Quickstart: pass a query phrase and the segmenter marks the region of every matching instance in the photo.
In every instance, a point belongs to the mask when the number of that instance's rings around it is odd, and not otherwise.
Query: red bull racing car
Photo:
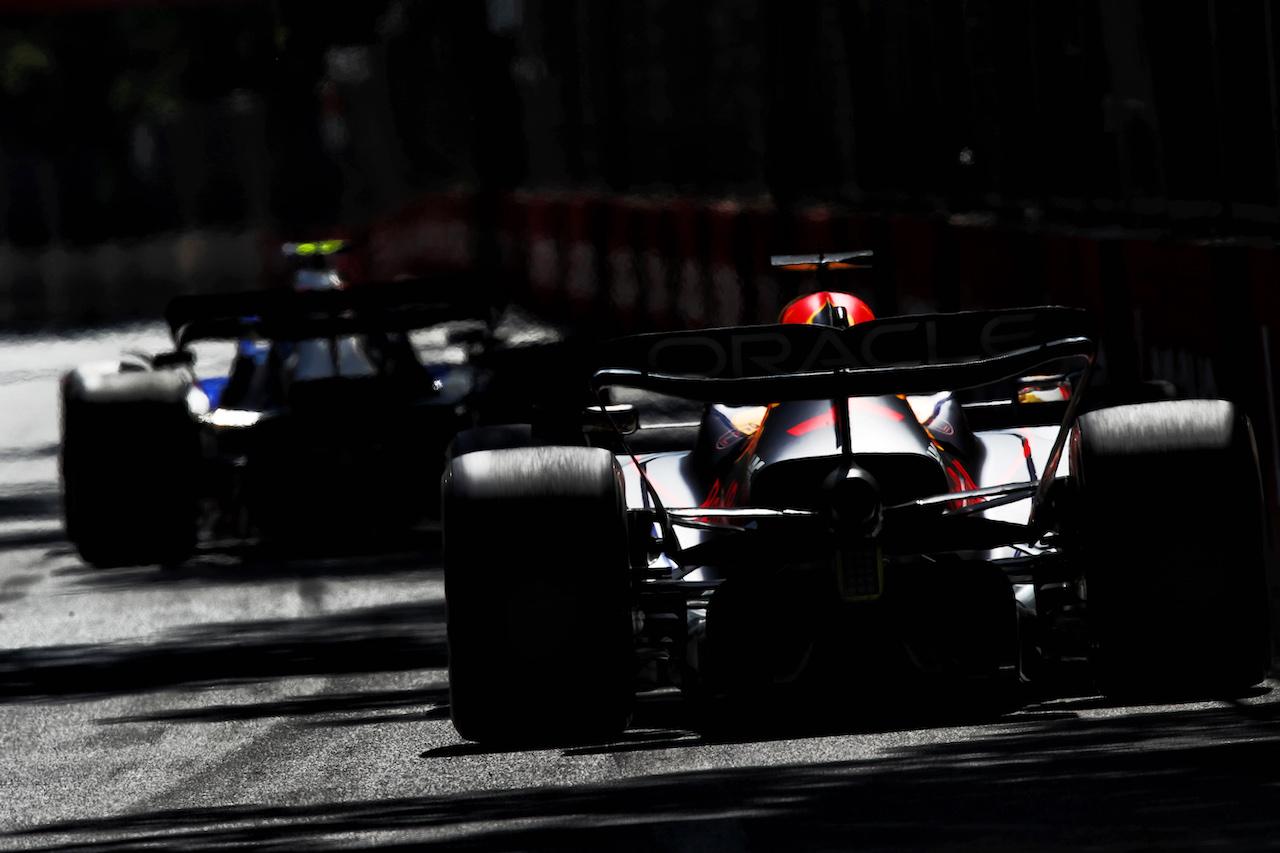
[[[638,684],[677,685],[689,696],[819,696],[812,686],[838,684],[842,703],[865,708],[889,689],[917,684],[1036,683],[1074,661],[1109,696],[1236,693],[1265,679],[1271,659],[1263,497],[1250,423],[1235,405],[1221,400],[1163,400],[1089,410],[1082,408],[1097,356],[1097,333],[1084,311],[1047,307],[875,319],[865,305],[844,293],[820,292],[790,306],[780,324],[651,334],[607,342],[597,352],[589,382],[600,403],[588,414],[584,437],[542,437],[537,426],[472,429],[459,435],[442,484],[452,719],[462,737],[483,742],[611,737],[626,727]],[[703,407],[696,427],[637,424],[636,409],[610,402],[609,388],[692,399]],[[649,449],[665,430],[673,438],[666,449]]]

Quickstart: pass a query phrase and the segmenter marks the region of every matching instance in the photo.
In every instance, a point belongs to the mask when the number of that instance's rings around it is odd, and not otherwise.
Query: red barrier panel
[[[497,199],[494,220],[497,232],[495,240],[499,254],[499,265],[502,271],[516,282],[528,282],[527,265],[528,256],[527,233],[525,226],[525,205],[527,198],[527,193],[508,193]]]
[[[750,207],[746,212],[744,229],[747,246],[743,253],[752,276],[753,292],[749,301],[752,305],[747,317],[754,322],[773,322],[777,320],[786,301],[776,274],[770,263],[770,258],[778,244],[779,217],[776,208],[767,204],[758,204]]]
[[[1143,323],[1142,338],[1147,345],[1186,345],[1210,353],[1217,341],[1212,322],[1206,322],[1206,313],[1212,311],[1213,299],[1212,289],[1213,273],[1210,251],[1207,246],[1186,243],[1162,244],[1146,240],[1125,240],[1124,258],[1132,304]]]
[[[967,225],[956,225],[952,227],[958,308],[964,311],[1026,304],[1017,274],[1013,236],[1009,231],[997,228]]]
[[[706,239],[705,203],[692,199],[678,198],[669,203],[672,233],[675,248],[674,263],[674,303],[677,325],[684,328],[698,328],[707,326],[708,313],[706,277],[702,257]]]
[[[584,194],[568,196],[565,202],[566,218],[561,243],[563,258],[562,286],[568,302],[569,315],[575,322],[586,322],[602,319],[612,322],[613,314],[609,286],[601,284],[607,270],[600,262],[601,246],[605,245],[606,225],[603,220],[606,207],[597,196]]]
[[[711,297],[710,324],[715,326],[738,325],[745,321],[746,313],[744,281],[738,267],[737,236],[745,227],[742,209],[736,202],[726,200],[715,203],[709,209],[710,231],[710,243],[708,253],[708,265]]]
[[[1123,250],[1141,378],[1163,378],[1174,382],[1182,392],[1195,396],[1217,396],[1219,392],[1213,359],[1219,348],[1218,328],[1215,319],[1212,260],[1207,246],[1192,244],[1160,244],[1146,240],[1125,240]]]
[[[562,269],[558,237],[562,223],[562,217],[558,199],[546,194],[531,194],[524,199],[527,256],[526,268],[530,293],[534,307],[553,318],[560,313],[562,298]]]
[[[666,330],[672,327],[673,304],[670,285],[670,267],[675,256],[674,242],[671,238],[668,213],[665,209],[664,202],[649,200],[641,204],[639,211],[640,257],[640,276],[644,310],[649,328],[655,330]]]
[[[832,209],[824,205],[813,205],[790,213],[791,237],[788,247],[779,247],[778,253],[812,253],[837,251],[845,247],[835,245],[831,231]]]
[[[935,286],[936,271],[939,265],[938,226],[934,220],[904,215],[890,217],[888,226],[889,262],[892,267],[892,278],[899,313],[910,314],[938,311],[939,307]]]
[[[461,271],[471,268],[476,261],[473,199],[469,193],[458,191],[430,195],[417,200],[399,212],[375,222],[368,230],[368,277],[373,280],[393,280],[397,278],[429,276],[433,273]]]
[[[605,261],[609,299],[619,331],[626,333],[640,330],[642,324],[638,315],[642,305],[640,262],[636,247],[642,244],[639,238],[642,204],[632,197],[612,198],[605,207],[608,220],[607,253]]]
[[[1045,303],[1089,309],[1096,316],[1102,316],[1104,300],[1100,285],[1100,262],[1097,242],[1077,235],[1043,231],[1039,239],[1039,274],[1041,278],[1041,294]]]

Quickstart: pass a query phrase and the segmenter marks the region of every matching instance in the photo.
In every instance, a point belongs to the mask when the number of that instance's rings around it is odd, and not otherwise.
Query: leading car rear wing
[[[268,339],[291,340],[380,331],[406,331],[452,320],[488,318],[488,305],[479,295],[485,292],[471,275],[387,283],[367,284],[342,290],[302,291],[280,289],[180,296],[170,300],[164,315],[178,350],[197,340],[238,338],[252,331]]]

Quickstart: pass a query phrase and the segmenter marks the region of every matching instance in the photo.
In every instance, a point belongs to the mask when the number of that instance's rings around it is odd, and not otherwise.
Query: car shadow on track
[[[60,444],[55,442],[50,443],[4,448],[0,450],[0,464],[15,462],[22,462],[56,457],[60,450]]]
[[[290,548],[278,545],[203,550],[179,565],[163,567],[150,566],[98,569],[80,563],[69,547],[49,553],[71,563],[54,570],[53,574],[79,586],[102,591],[118,591],[193,586],[237,585],[274,582],[279,580],[393,576],[425,571],[439,571],[441,565],[438,533],[416,533],[394,536],[379,542],[361,539],[327,544],[314,544],[306,548]]]
[[[326,615],[285,619],[202,624],[169,630],[148,641],[33,647],[0,652],[0,703],[105,697],[182,686],[200,686],[268,680],[282,677],[404,671],[447,665],[443,601],[433,600],[354,609]]]
[[[217,723],[272,718],[293,718],[313,727],[347,727],[389,722],[404,723],[447,719],[447,684],[419,689],[350,692],[247,704],[204,705],[200,707],[176,709],[143,714],[97,719],[97,725],[149,723]]]
[[[918,700],[883,700],[877,705],[855,713],[836,705],[773,697],[745,696],[713,703],[695,703],[682,697],[678,689],[671,688],[638,695],[630,726],[618,738],[605,742],[558,741],[524,745],[491,745],[466,742],[444,745],[424,752],[421,757],[432,758],[515,753],[527,748],[558,748],[565,756],[612,755],[668,749],[681,749],[694,745],[757,743],[807,738],[897,732],[947,726],[978,725],[998,722],[1023,706],[1005,698],[975,699],[947,704],[923,704]]]
[[[57,486],[42,482],[14,483],[0,483],[0,554],[10,551],[51,546],[65,546],[66,538],[61,522],[61,496]],[[7,461],[0,457],[0,463]]]
[[[58,489],[45,487],[44,484],[28,484],[28,485],[0,492],[0,519],[28,519],[37,520],[41,519],[56,520],[60,518],[61,510],[61,497]]]
[[[322,849],[341,836],[344,848],[357,850],[542,851],[586,850],[641,851],[680,849],[748,850],[1091,849],[1105,851],[1140,849],[1267,848],[1280,836],[1280,815],[1273,807],[1275,786],[1280,778],[1280,705],[1196,707],[1153,715],[1020,719],[996,734],[950,733],[927,742],[884,742],[854,758],[641,775],[592,785],[555,786],[301,805],[235,805],[155,811],[46,825],[10,834],[7,839],[49,850],[146,848],[151,849]],[[421,773],[430,776],[445,757],[424,759]]]
[[[857,710],[830,700],[748,696],[708,703],[686,701],[675,688],[638,695],[630,727],[615,739],[605,742],[555,742],[525,745],[491,745],[463,742],[436,747],[421,754],[423,758],[495,755],[520,752],[524,748],[554,748],[566,756],[612,755],[682,749],[692,746],[747,744],[816,738],[870,735],[979,726],[1020,725],[1029,720],[1075,719],[1083,713],[1113,709],[1184,707],[1214,703],[1236,703],[1263,698],[1273,691],[1269,683],[1230,697],[1183,696],[1142,703],[1118,703],[1097,694],[1089,678],[1081,676],[1050,697],[1021,688],[996,694],[944,691],[863,701]]]
[[[40,482],[0,487],[0,522],[21,522],[19,530],[0,529],[0,552],[45,546],[45,559],[71,563],[54,574],[76,577],[87,585],[116,588],[157,581],[156,574],[165,582],[205,580],[216,582],[239,582],[252,578],[291,577],[299,567],[312,574],[322,573],[325,565],[345,574],[350,569],[372,566],[389,572],[411,570],[425,566],[438,567],[441,537],[438,525],[426,522],[416,527],[369,531],[320,528],[307,534],[269,539],[203,541],[186,561],[178,565],[96,569],[81,562],[62,525],[61,494],[57,485]]]

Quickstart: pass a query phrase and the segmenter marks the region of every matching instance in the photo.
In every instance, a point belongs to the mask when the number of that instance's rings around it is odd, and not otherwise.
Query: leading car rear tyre
[[[613,737],[627,726],[633,694],[634,667],[626,524],[620,473],[611,453],[603,449],[580,447],[529,447],[475,451],[452,459],[443,481],[443,524],[451,714],[456,729],[466,739],[489,743],[588,740]]]
[[[1265,679],[1271,658],[1268,580],[1265,553],[1265,514],[1255,447],[1249,420],[1233,405],[1223,401],[1187,400],[1137,404],[1096,411],[1080,417],[1072,439],[1072,472],[1078,488],[1073,532],[1086,589],[1092,665],[1099,688],[1110,696],[1140,697],[1161,694],[1236,693]]]
[[[127,373],[85,377],[75,371],[63,381],[60,466],[65,524],[68,536],[85,562],[98,567],[177,563],[189,556],[195,544],[200,449],[197,427],[187,408],[185,393],[189,378],[156,372]]]

